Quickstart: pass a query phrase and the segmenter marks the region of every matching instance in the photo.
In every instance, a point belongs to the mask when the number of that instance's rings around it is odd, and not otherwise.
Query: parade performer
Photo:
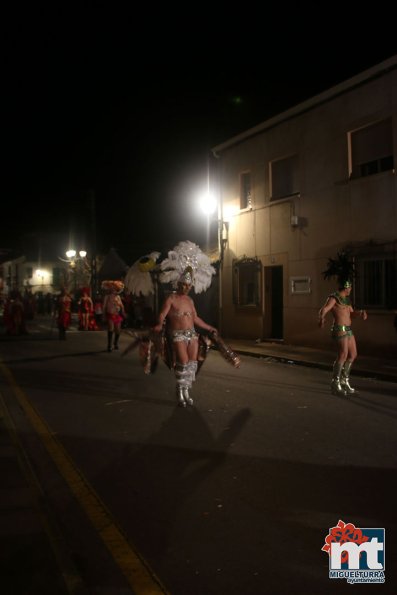
[[[118,344],[121,331],[121,324],[125,316],[125,311],[123,302],[119,294],[124,290],[124,284],[118,280],[107,280],[102,282],[102,288],[108,291],[108,292],[105,296],[103,304],[103,313],[104,319],[107,323],[107,351],[112,352],[112,344],[113,332],[114,334],[114,340],[113,347],[116,351],[119,349]]]
[[[151,374],[155,372],[160,357],[171,371],[173,369],[176,379],[176,388],[177,402],[179,406],[193,405],[193,400],[189,393],[193,383],[206,358],[211,345],[215,345],[224,359],[236,368],[240,366],[240,358],[220,337],[217,329],[198,317],[193,300],[187,295],[193,287],[197,294],[206,290],[210,285],[215,269],[211,266],[209,258],[193,242],[185,241],[178,244],[160,265],[159,281],[165,284],[171,284],[174,290],[165,300],[158,318],[158,324],[147,333],[141,334],[133,333],[133,342],[122,352],[123,356],[139,347],[139,355],[145,374]],[[200,334],[195,330],[195,326],[207,331],[208,335]]]
[[[20,335],[27,334],[27,331],[25,323],[25,310],[23,300],[19,291],[13,290],[8,297],[4,306],[4,324],[6,328],[6,335]]]
[[[93,302],[90,296],[90,291],[86,288],[82,288],[82,294],[78,302],[79,324],[80,331],[81,330],[87,331],[93,328],[95,330],[96,327],[95,320],[93,317]]]
[[[356,318],[367,319],[367,312],[364,310],[354,310],[349,297],[352,289],[352,284],[351,280],[344,278],[339,278],[338,286],[338,290],[328,296],[325,303],[319,311],[318,323],[321,329],[324,327],[326,314],[332,311],[333,319],[333,324],[331,330],[332,338],[336,341],[337,351],[337,356],[333,366],[333,375],[331,383],[331,390],[334,395],[344,395],[356,393],[356,391],[350,384],[350,374],[353,363],[357,356],[357,349],[356,342],[351,325],[351,319]]]
[[[72,297],[64,287],[59,296],[57,301],[55,313],[57,316],[57,322],[59,333],[59,340],[66,340],[66,332],[69,327],[71,323]]]
[[[169,295],[163,305],[158,318],[158,323],[153,329],[157,333],[165,332],[173,348],[174,360],[173,364],[176,381],[177,402],[180,406],[193,405],[193,400],[189,393],[196,375],[198,364],[199,336],[194,325],[211,333],[217,334],[217,329],[203,321],[197,314],[193,301],[188,295],[193,286],[196,293],[206,290],[210,285],[215,269],[211,266],[209,258],[192,242],[180,242],[161,264],[160,282],[170,283],[176,288],[176,292]]]

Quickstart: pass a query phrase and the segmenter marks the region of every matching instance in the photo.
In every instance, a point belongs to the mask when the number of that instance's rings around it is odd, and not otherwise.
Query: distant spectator
[[[56,307],[57,321],[59,332],[59,340],[66,340],[66,330],[70,327],[71,321],[72,298],[65,288],[63,288],[58,298]]]
[[[97,292],[94,302],[94,314],[96,323],[99,328],[101,325],[102,320],[103,310],[102,298],[99,292]]]

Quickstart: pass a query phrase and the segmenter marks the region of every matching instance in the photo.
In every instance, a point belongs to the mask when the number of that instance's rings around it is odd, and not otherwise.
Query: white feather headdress
[[[151,272],[155,267],[161,252],[153,252],[142,257],[133,264],[127,271],[124,281],[127,291],[137,296],[140,294],[147,296],[154,293],[154,286]]]
[[[211,284],[213,274],[215,274],[215,269],[211,264],[209,258],[201,250],[197,245],[189,241],[182,241],[172,250],[168,252],[168,258],[166,258],[160,263],[161,272],[159,278],[162,283],[170,283],[175,287],[186,268],[191,267],[193,274],[193,286],[196,294],[207,290]]]

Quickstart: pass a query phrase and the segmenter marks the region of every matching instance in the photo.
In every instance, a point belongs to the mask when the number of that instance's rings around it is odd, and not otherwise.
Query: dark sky
[[[203,34],[201,45],[170,48],[161,39],[146,38],[137,22],[111,27],[103,14],[100,22],[85,15],[79,19],[54,17],[53,24],[41,24],[35,15],[31,26],[27,17],[22,24],[17,18],[9,28],[5,59],[5,93],[3,146],[5,154],[0,248],[46,245],[46,238],[52,237],[51,248],[63,254],[69,236],[77,248],[85,244],[88,249],[94,221],[98,251],[106,252],[113,245],[129,264],[150,250],[168,250],[179,241],[189,239],[201,244],[205,240],[206,222],[196,208],[198,190],[207,184],[208,156],[211,147],[391,56],[394,50],[371,49],[343,54],[323,53],[320,68],[315,54],[285,47],[286,55],[265,51],[242,52],[235,45],[231,52],[225,52]]]

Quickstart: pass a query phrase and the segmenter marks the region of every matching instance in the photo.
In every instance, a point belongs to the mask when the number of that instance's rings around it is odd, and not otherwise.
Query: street
[[[242,356],[242,367],[236,370],[211,349],[193,388],[194,407],[176,408],[174,376],[161,361],[154,375],[145,376],[136,350],[123,357],[121,353],[133,339],[127,332],[122,333],[120,351],[107,354],[105,332],[68,332],[67,341],[58,341],[56,332],[44,327],[29,335],[15,338],[0,337],[1,370],[0,389],[44,492],[62,538],[64,551],[70,556],[89,593],[122,595],[134,590],[107,537],[98,538],[101,529],[88,498],[97,494],[103,513],[110,519],[165,590],[173,595],[328,594],[350,589],[346,581],[329,579],[329,556],[321,549],[330,528],[341,520],[363,527],[385,528],[386,581],[381,593],[395,592],[397,562],[396,478],[397,456],[397,413],[396,384],[356,377],[353,382],[360,394],[342,398],[331,395],[327,371]],[[84,488],[73,490],[74,472],[84,478]]]

